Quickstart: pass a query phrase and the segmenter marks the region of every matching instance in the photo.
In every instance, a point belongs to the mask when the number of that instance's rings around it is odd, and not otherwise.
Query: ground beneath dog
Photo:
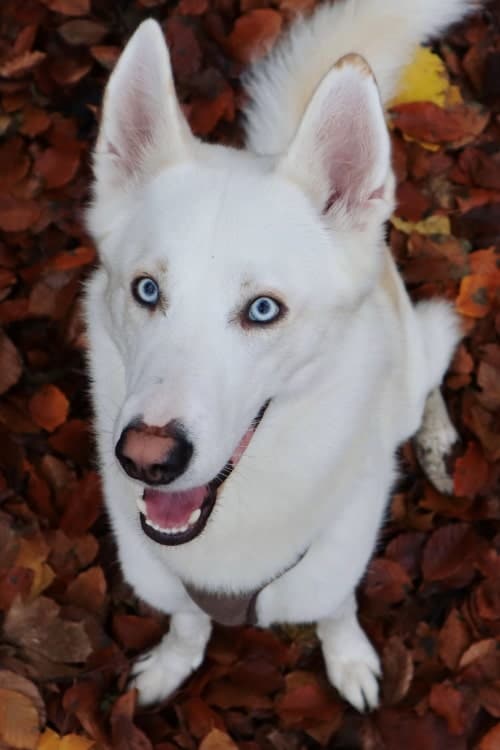
[[[134,691],[124,692],[133,657],[159,640],[168,621],[139,603],[121,580],[94,466],[84,363],[85,337],[77,301],[81,283],[97,258],[80,222],[89,184],[89,147],[94,139],[103,85],[128,35],[149,14],[161,21],[171,48],[178,89],[190,124],[197,135],[226,143],[239,144],[238,114],[243,96],[237,78],[249,60],[267,50],[298,11],[310,11],[315,0],[23,0],[2,0],[0,15],[0,445],[0,609],[3,628],[0,646],[0,746],[47,750],[129,749],[134,750],[299,750],[323,747],[351,750],[498,750],[500,746],[500,346],[500,261],[500,8],[475,16],[433,49],[444,62],[422,51],[390,113],[400,207],[388,230],[393,250],[414,298],[446,296],[462,315],[465,334],[445,381],[445,395],[462,440],[453,468],[455,496],[443,497],[423,478],[410,443],[401,449],[403,477],[395,492],[377,553],[359,590],[361,619],[384,661],[381,709],[361,716],[343,702],[327,682],[312,628],[215,630],[204,665],[167,704],[137,711]]]

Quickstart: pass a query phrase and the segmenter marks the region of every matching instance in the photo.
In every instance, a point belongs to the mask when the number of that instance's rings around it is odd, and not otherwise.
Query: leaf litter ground
[[[136,709],[134,693],[125,691],[132,658],[160,638],[168,620],[137,601],[121,579],[94,466],[83,355],[86,343],[78,302],[80,286],[96,256],[80,222],[89,186],[89,149],[94,139],[104,83],[126,39],[141,20],[151,14],[161,22],[171,49],[180,101],[195,133],[211,140],[237,145],[242,141],[237,117],[243,100],[237,78],[248,62],[267,51],[297,12],[311,10],[315,0],[121,0],[3,0],[0,16],[0,164],[0,595],[0,746],[48,750],[130,749],[285,750],[326,747],[348,750],[498,750],[500,746],[500,350],[500,12],[497,5],[469,20],[432,49],[419,50],[389,111],[400,204],[389,230],[391,245],[414,300],[440,295],[451,300],[462,317],[465,334],[445,381],[445,395],[462,440],[453,465],[455,497],[442,496],[423,478],[410,443],[401,448],[402,478],[395,491],[378,549],[359,590],[361,618],[383,659],[382,708],[363,717],[342,702],[327,682],[312,627],[269,630],[216,628],[204,665],[167,704],[147,710]]]

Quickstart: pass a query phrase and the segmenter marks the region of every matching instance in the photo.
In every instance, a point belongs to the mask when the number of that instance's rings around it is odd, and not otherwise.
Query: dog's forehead
[[[321,223],[306,198],[295,185],[265,169],[254,166],[250,169],[244,169],[238,161],[227,165],[184,165],[167,170],[153,181],[145,192],[141,210],[136,215],[134,232],[139,232],[142,256],[158,255],[173,263],[185,261],[226,259],[229,264],[234,259],[259,262],[259,258],[265,259],[268,266],[280,252],[308,252],[313,240],[322,240]]]

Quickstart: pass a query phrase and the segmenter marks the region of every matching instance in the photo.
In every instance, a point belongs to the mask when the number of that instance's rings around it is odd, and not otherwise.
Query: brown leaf
[[[238,61],[245,64],[264,56],[272,47],[281,30],[282,18],[278,11],[266,8],[253,10],[237,19],[227,41],[227,48],[232,57]]]
[[[122,750],[152,750],[152,744],[143,732],[136,727],[133,721],[133,717],[136,701],[136,691],[132,690],[119,697],[113,706],[111,713],[111,722],[113,746]]]
[[[452,609],[449,614],[439,634],[439,655],[444,664],[451,670],[455,670],[459,663],[461,657],[471,642],[471,636],[467,625],[464,619],[456,609]]]
[[[470,528],[468,524],[462,523],[449,524],[438,529],[433,533],[424,549],[422,567],[424,578],[429,581],[437,581],[444,580],[470,570],[472,575],[472,563],[479,550],[479,540],[477,536]]]
[[[384,705],[393,705],[401,701],[407,694],[413,678],[414,670],[412,655],[398,636],[392,636],[385,644],[382,654],[383,680],[382,685]]]
[[[107,70],[112,70],[121,52],[121,48],[113,45],[95,45],[90,48],[90,52],[93,58]]]
[[[479,692],[479,701],[482,707],[489,713],[496,718],[500,718],[500,680],[497,680],[491,683],[481,686]]]
[[[17,383],[21,376],[23,367],[21,357],[18,351],[8,336],[0,329],[0,394],[4,393]]]
[[[473,707],[471,701],[471,696],[465,696],[465,694],[457,689],[449,682],[433,684],[429,698],[429,704],[433,711],[446,720],[450,733],[454,735],[460,735],[464,733],[468,727]]]
[[[97,615],[101,615],[103,611],[105,603],[107,587],[102,568],[99,566],[95,566],[81,573],[71,582],[66,591],[66,600],[70,603]]]
[[[31,228],[39,219],[42,214],[40,204],[33,200],[24,200],[4,195],[0,197],[0,228],[6,232],[20,232]]]
[[[229,735],[219,729],[214,728],[203,739],[199,746],[199,750],[238,750],[238,746],[233,741]]]
[[[392,560],[383,558],[375,558],[370,563],[367,570],[363,584],[363,590],[366,596],[387,604],[393,604],[398,602],[405,598],[407,592],[411,587],[411,580],[400,564]]]
[[[416,716],[413,712],[401,709],[388,709],[380,710],[376,718],[376,722],[381,734],[385,748],[411,750],[467,750],[466,739],[449,733],[443,720],[437,717],[433,713],[429,712],[422,716]]]
[[[200,70],[202,57],[200,46],[194,31],[192,27],[180,16],[173,16],[169,18],[166,24],[166,35],[168,42],[173,68],[177,78],[181,81],[187,81]]]
[[[0,686],[0,738],[8,747],[35,750],[40,736],[40,718],[36,707],[27,695]]]
[[[61,499],[61,502],[65,508],[60,521],[60,528],[67,533],[69,537],[79,536],[88,531],[98,518],[102,510],[102,497],[99,476],[94,472],[89,472],[75,485],[69,488]]]
[[[23,76],[30,72],[42,62],[46,58],[46,53],[38,51],[33,51],[31,52],[25,52],[4,63],[4,64],[0,66],[0,76],[9,79]]]
[[[90,0],[42,0],[43,3],[51,10],[70,16],[82,16],[90,13]]]
[[[328,721],[341,718],[343,711],[342,705],[329,688],[325,685],[320,683],[317,676],[310,672],[297,670],[288,674],[285,679],[285,693],[276,699],[275,705],[276,711],[285,727],[303,727],[306,721],[312,720],[319,721]]]
[[[72,180],[78,170],[80,162],[80,150],[78,146],[76,147],[67,147],[63,149],[47,148],[36,161],[35,166],[35,171],[43,178],[46,189],[52,189],[62,187]]]
[[[195,696],[188,699],[182,706],[182,711],[190,733],[198,739],[205,737],[215,728],[223,731],[225,728],[224,723],[217,713],[210,708],[205,701]]]
[[[83,45],[87,46],[99,44],[105,37],[108,33],[108,27],[101,23],[89,20],[72,20],[64,23],[58,28],[58,32],[66,43],[74,46]]]
[[[35,423],[47,431],[52,432],[59,426],[65,422],[69,411],[69,401],[63,392],[55,386],[50,384],[41,387],[30,400],[29,405],[30,413]]]
[[[12,642],[18,645],[28,653],[33,652],[55,662],[77,663],[85,661],[91,652],[90,642],[83,624],[64,620],[60,616],[60,608],[52,599],[42,596],[29,603],[25,604],[19,601],[14,602],[6,616],[4,626],[5,635]]]
[[[185,15],[194,15],[192,16],[203,15],[207,11],[208,7],[208,0],[180,0],[179,7],[179,12]]]
[[[497,750],[500,746],[500,723],[495,725],[495,726],[483,736],[478,746],[478,750]]]
[[[113,616],[112,629],[115,637],[123,648],[141,651],[153,645],[159,641],[164,632],[164,629],[158,620],[152,617],[140,617],[136,615],[122,614],[116,614]]]
[[[456,495],[463,496],[473,497],[483,489],[488,480],[489,472],[489,465],[479,447],[476,443],[469,442],[464,455],[456,459],[454,470],[454,491]]]
[[[462,104],[457,105],[450,109],[444,109],[431,102],[416,102],[397,105],[392,110],[393,120],[396,126],[405,134],[416,140],[434,144],[448,143],[460,147],[475,139],[485,128],[489,120],[489,113],[473,106]]]

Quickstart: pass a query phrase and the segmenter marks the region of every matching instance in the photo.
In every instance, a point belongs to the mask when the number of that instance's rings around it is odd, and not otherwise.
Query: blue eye
[[[251,302],[247,310],[247,317],[249,321],[259,324],[267,324],[273,322],[281,315],[282,309],[281,305],[275,300],[273,298],[264,296],[257,298]]]
[[[140,277],[133,282],[132,287],[132,292],[136,300],[141,304],[145,306],[154,307],[157,305],[160,297],[160,293],[158,285],[154,279],[147,277]]]

